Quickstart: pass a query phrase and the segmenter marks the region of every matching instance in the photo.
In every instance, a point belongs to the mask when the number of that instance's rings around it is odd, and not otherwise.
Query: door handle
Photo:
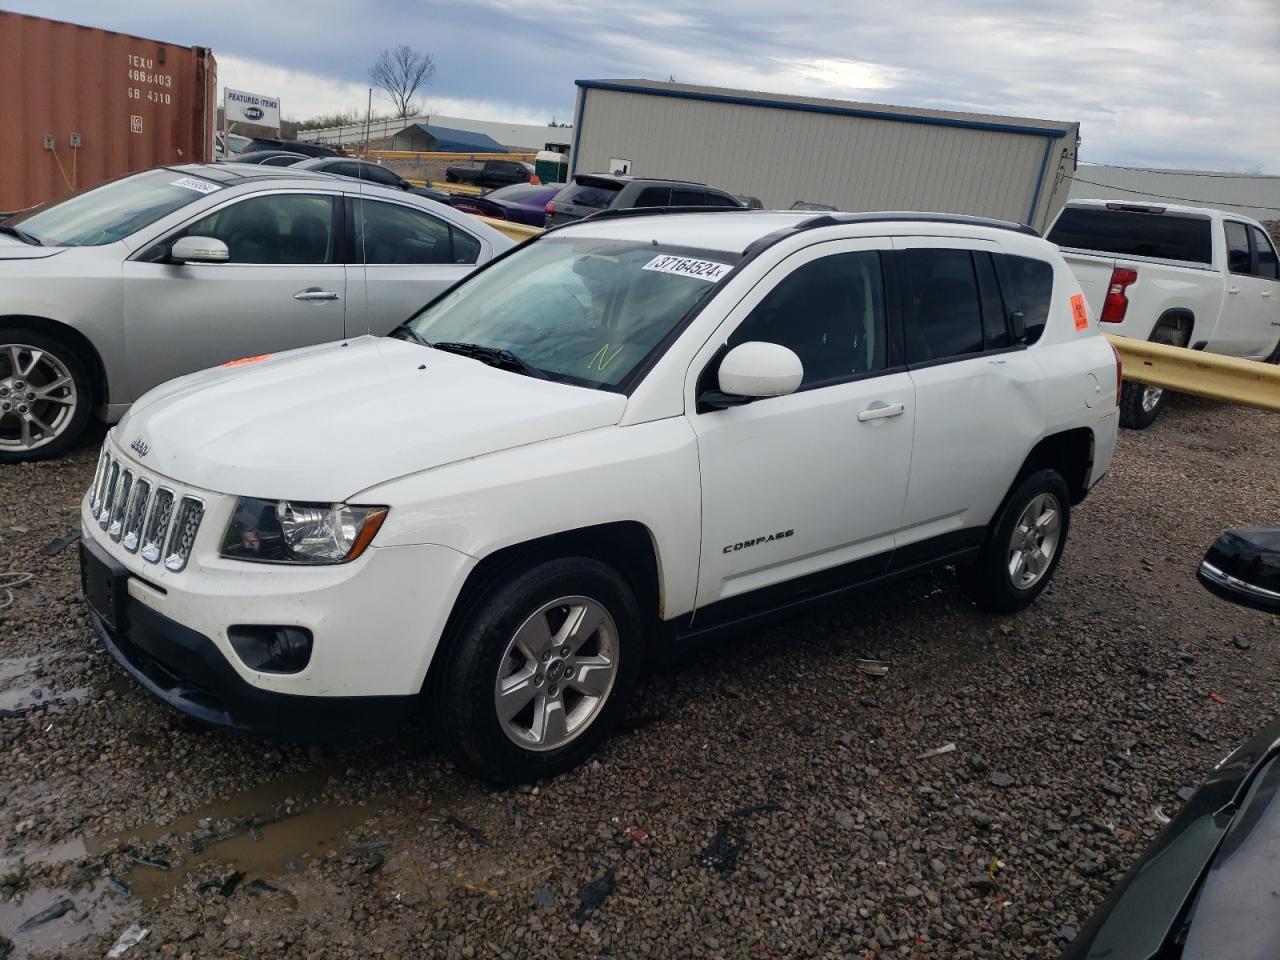
[[[323,290],[317,287],[312,287],[298,292],[293,295],[294,299],[305,302],[335,301],[339,299],[339,294],[336,292]]]
[[[1260,295],[1264,298],[1271,298],[1271,291],[1262,291]]]
[[[877,401],[858,413],[857,418],[858,422],[865,422],[901,416],[905,410],[905,405],[901,402],[891,402]]]
[[[1239,288],[1234,286],[1232,287],[1228,287],[1226,292],[1231,295],[1235,295],[1239,293]]]

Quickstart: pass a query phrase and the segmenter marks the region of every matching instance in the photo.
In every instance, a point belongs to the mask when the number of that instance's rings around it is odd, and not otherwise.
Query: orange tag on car
[[[1081,331],[1087,329],[1088,325],[1088,320],[1086,304],[1084,296],[1079,293],[1070,297],[1070,304],[1076,330]]]
[[[232,367],[260,362],[270,359],[273,355],[267,354],[237,359],[229,361],[221,365],[223,367]]]

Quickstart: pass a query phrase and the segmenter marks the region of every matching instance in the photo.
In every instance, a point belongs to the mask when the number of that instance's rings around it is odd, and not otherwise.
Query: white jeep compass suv
[[[1063,556],[1071,510],[1109,467],[1116,436],[1118,367],[1059,252],[1024,226],[931,214],[638,211],[605,215],[548,232],[477,271],[386,338],[369,336],[241,361],[178,379],[145,395],[109,435],[82,510],[84,591],[107,648],[145,688],[181,710],[210,722],[281,736],[318,736],[375,728],[420,703],[434,713],[443,743],[469,771],[506,782],[563,771],[591,754],[622,714],[646,648],[704,635],[936,564],[954,564],[975,600],[992,611],[1017,611],[1043,591]]]

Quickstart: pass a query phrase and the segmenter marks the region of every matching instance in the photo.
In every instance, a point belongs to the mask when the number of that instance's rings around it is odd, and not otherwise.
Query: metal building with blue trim
[[[1027,224],[1041,231],[1065,203],[1074,171],[1079,137],[1079,123],[881,105],[641,80],[578,80],[571,172],[606,172],[623,160],[633,175],[698,180],[735,193],[759,197],[766,208],[786,209],[795,201],[830,204],[841,210],[922,210],[987,216]]]

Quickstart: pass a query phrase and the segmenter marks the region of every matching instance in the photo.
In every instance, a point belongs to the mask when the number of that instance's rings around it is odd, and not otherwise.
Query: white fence
[[[333,144],[362,143],[366,140],[366,124],[360,123],[346,126],[298,131],[297,140]],[[367,129],[367,137],[372,141],[394,136],[406,127],[416,123],[425,123],[429,121],[427,114],[408,118],[375,119],[370,122]]]

